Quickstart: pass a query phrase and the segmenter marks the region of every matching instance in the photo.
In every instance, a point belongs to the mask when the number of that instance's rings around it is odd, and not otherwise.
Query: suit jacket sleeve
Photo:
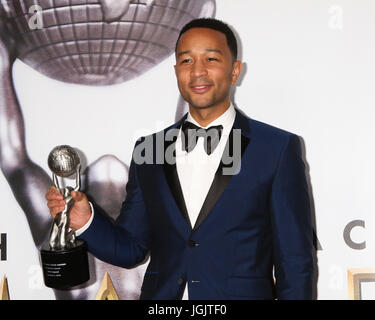
[[[271,203],[274,255],[274,260],[276,283],[277,299],[312,299],[314,266],[313,257],[313,234],[309,196],[305,173],[305,167],[301,155],[301,150],[299,138],[294,135],[290,135],[286,144],[281,154],[277,169],[272,186]]]
[[[144,260],[148,252],[149,244],[149,223],[145,205],[139,184],[137,174],[137,166],[132,159],[129,172],[129,177],[126,189],[127,194],[122,206],[120,214],[115,223],[112,223],[106,216],[102,209],[98,205],[93,204],[95,212],[93,220],[89,228],[78,237],[88,242],[88,250],[98,258],[111,264],[127,268],[133,267]]]

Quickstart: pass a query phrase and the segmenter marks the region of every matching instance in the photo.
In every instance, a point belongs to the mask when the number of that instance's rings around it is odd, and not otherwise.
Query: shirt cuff
[[[89,202],[89,203],[91,210],[91,216],[87,223],[82,227],[81,228],[76,230],[75,233],[76,236],[80,236],[83,232],[87,230],[91,224],[94,216],[94,210],[93,206],[91,202]]]

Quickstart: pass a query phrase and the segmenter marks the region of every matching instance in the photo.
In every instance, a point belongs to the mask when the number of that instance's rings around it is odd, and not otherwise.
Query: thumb
[[[84,194],[82,192],[76,191],[72,191],[71,194],[72,198],[77,202],[82,201],[84,198]]]

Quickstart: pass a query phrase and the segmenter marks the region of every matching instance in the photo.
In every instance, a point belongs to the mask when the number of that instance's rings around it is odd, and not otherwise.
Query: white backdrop
[[[234,103],[250,117],[295,133],[303,138],[311,182],[317,235],[322,249],[318,251],[318,299],[348,299],[347,270],[353,268],[375,268],[375,227],[374,222],[375,200],[372,183],[375,179],[375,150],[371,141],[374,136],[375,100],[375,2],[371,0],[229,0],[216,0],[216,17],[229,23],[239,36],[242,60],[245,64],[245,73],[234,95]],[[63,83],[47,78],[19,61],[15,63],[13,73],[18,96],[25,120],[26,142],[30,158],[48,172],[47,161],[48,154],[53,147],[60,144],[69,144],[83,150],[89,164],[104,154],[113,154],[129,165],[133,144],[139,136],[159,130],[173,123],[179,98],[173,67],[175,58],[172,56],[156,67],[138,78],[122,84],[106,87],[90,87]],[[7,261],[0,261],[0,277],[7,276],[11,299],[55,299],[52,290],[44,287],[37,250],[33,242],[25,216],[15,199],[4,177],[0,173],[0,233],[7,233]],[[353,249],[344,240],[344,229],[352,220],[363,220],[364,226],[354,227],[349,234],[353,243],[363,243],[363,250]],[[375,284],[362,283],[362,299],[375,299]]]

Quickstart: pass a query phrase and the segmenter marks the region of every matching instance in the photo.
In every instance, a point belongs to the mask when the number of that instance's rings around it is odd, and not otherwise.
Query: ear
[[[238,60],[237,60],[235,61],[234,61],[232,69],[232,85],[235,85],[241,73],[242,69],[242,62]]]

